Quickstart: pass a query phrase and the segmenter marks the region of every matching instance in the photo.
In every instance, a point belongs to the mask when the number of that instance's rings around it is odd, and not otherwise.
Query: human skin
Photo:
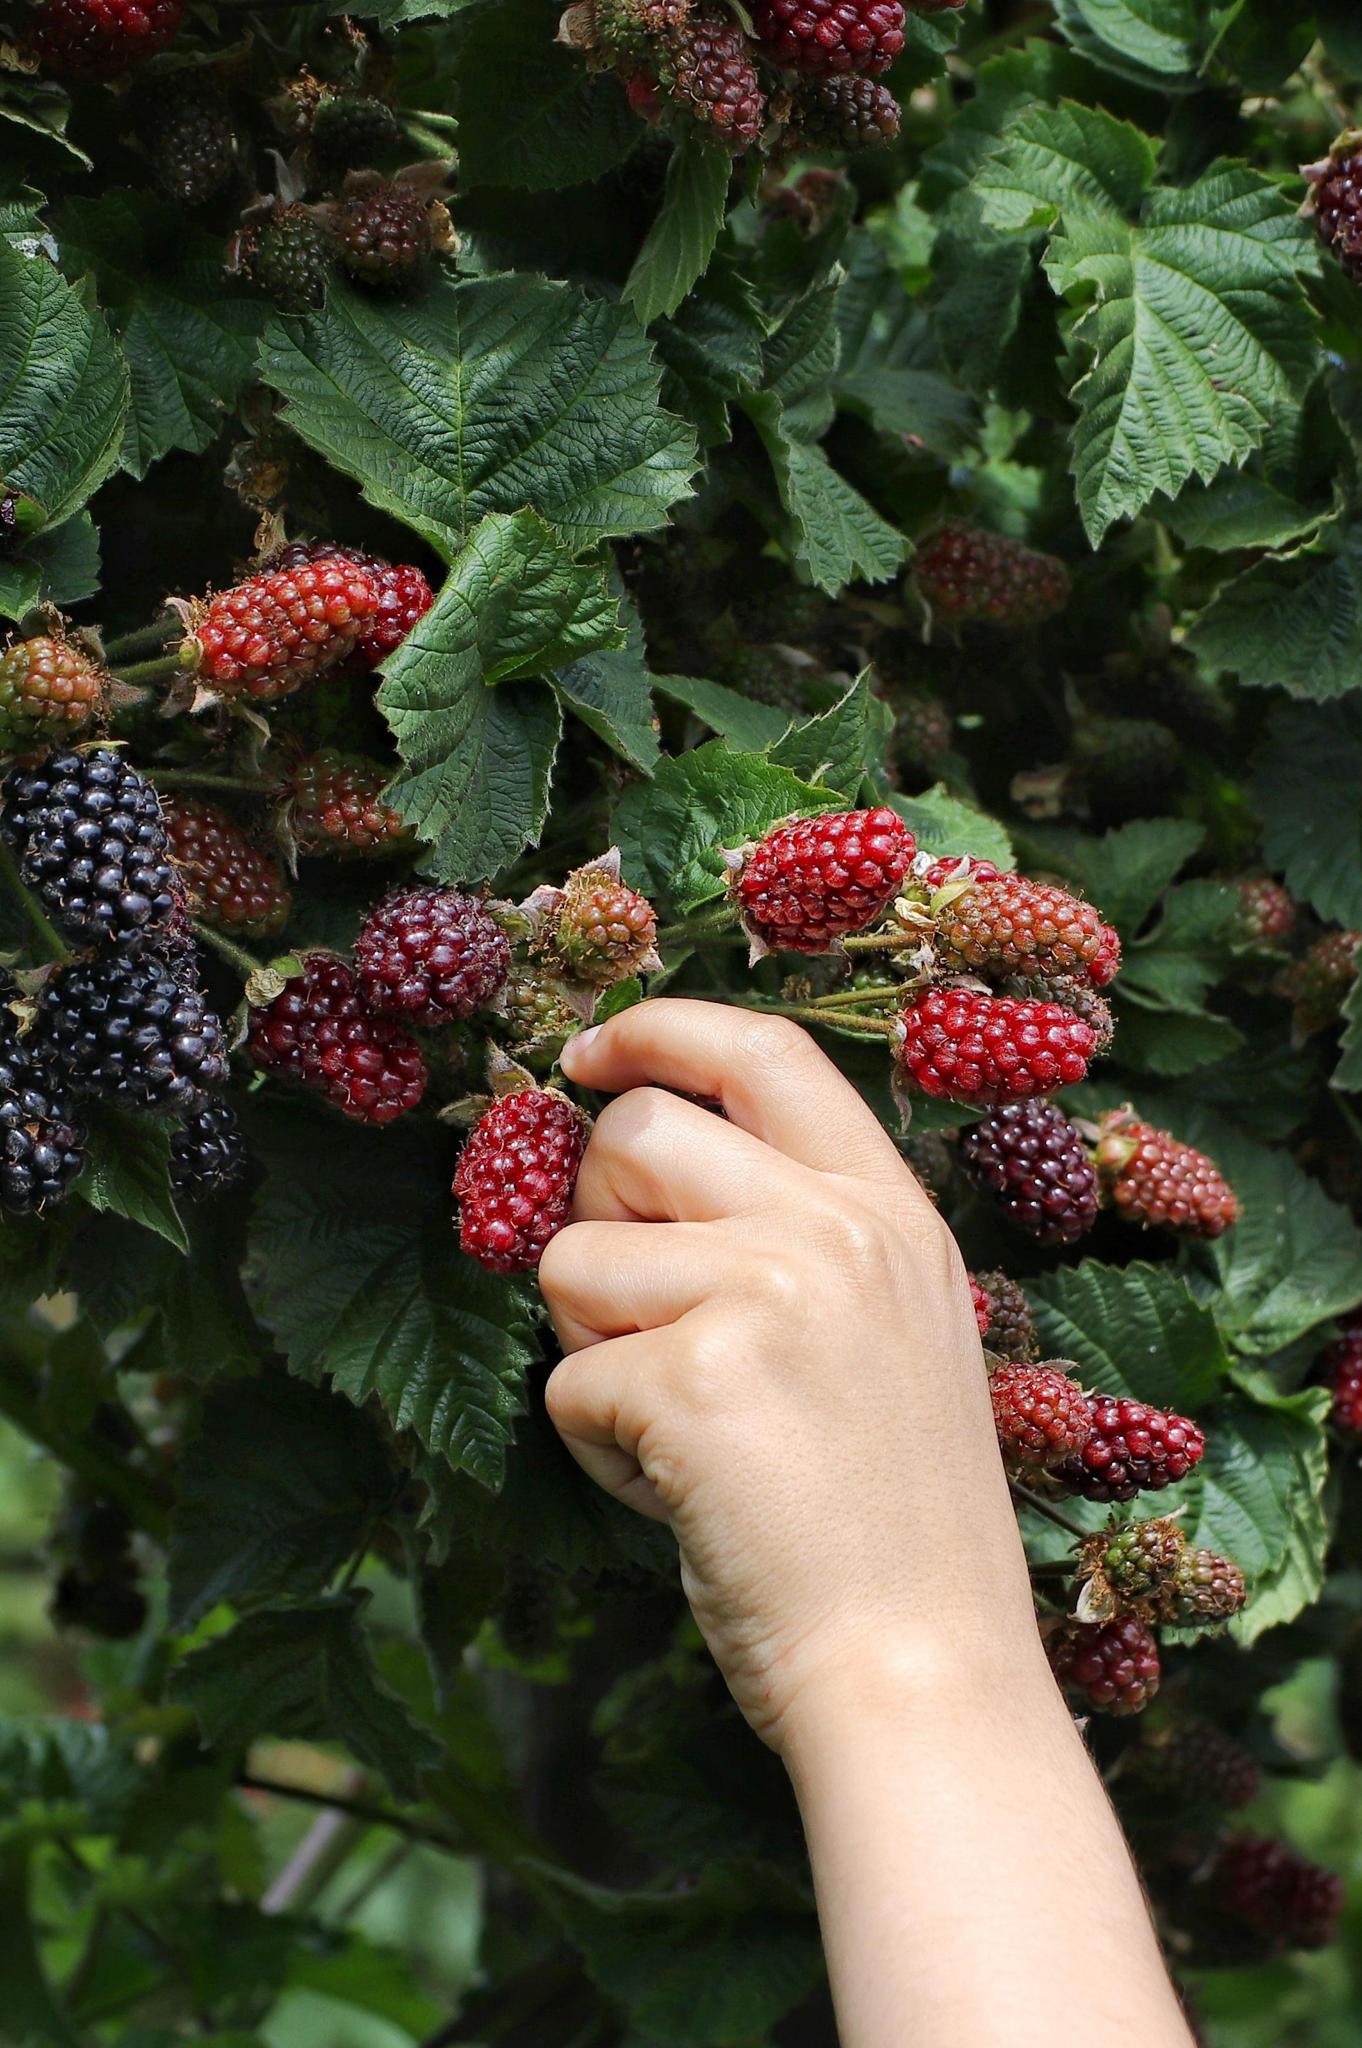
[[[684,1590],[708,1645],[749,1724],[783,1759],[801,1803],[843,2048],[1190,2048],[1135,1873],[1107,1797],[1043,1657],[1015,1515],[998,1455],[981,1348],[959,1249],[877,1119],[807,1035],[786,1021],[713,1004],[662,999],[641,1004],[568,1043],[562,1065],[573,1082],[614,1097],[597,1120],[577,1184],[572,1223],[546,1248],[539,1279],[565,1354],[547,1384],[548,1411],[571,1453],[596,1482],[637,1510],[669,1521],[678,1541]],[[723,1104],[721,1118],[686,1096]]]

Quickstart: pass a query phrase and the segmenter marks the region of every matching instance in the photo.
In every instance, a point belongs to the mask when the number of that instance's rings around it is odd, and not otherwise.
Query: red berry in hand
[[[365,996],[373,1011],[432,1028],[471,1015],[492,1000],[506,984],[510,966],[510,947],[504,931],[478,900],[454,889],[418,886],[394,891],[371,913],[355,944],[355,962]]]
[[[1061,1684],[1082,1694],[1090,1709],[1122,1717],[1140,1713],[1160,1688],[1161,1668],[1157,1643],[1151,1633],[1135,1616],[1126,1615],[1104,1624],[1067,1623],[1046,1636],[1046,1649],[1053,1672]]]
[[[1039,1356],[1039,1344],[1033,1317],[1023,1289],[1016,1281],[996,1270],[971,1278],[973,1286],[983,1291],[989,1320],[983,1333],[989,1350],[1018,1364],[1029,1363]]]
[[[586,1121],[580,1109],[561,1094],[532,1087],[497,1099],[471,1131],[460,1156],[453,1186],[460,1213],[460,1240],[463,1251],[491,1270],[508,1274],[535,1269],[547,1244],[568,1220],[576,1178],[586,1144]]]
[[[355,1121],[385,1125],[419,1104],[426,1085],[426,1066],[420,1047],[399,1025],[372,1012],[351,967],[337,957],[315,954],[271,1002],[251,1009],[248,1028],[250,1053],[259,1067],[317,1090]]]
[[[1237,1197],[1211,1160],[1200,1152],[1152,1126],[1119,1113],[1104,1120],[1096,1154],[1108,1199],[1131,1220],[1203,1239],[1216,1239],[1238,1219]]]
[[[1100,987],[1114,978],[1120,963],[1120,940],[1112,928],[1104,924],[1096,910],[1056,886],[1036,882],[1015,873],[969,878],[969,886],[951,894],[936,916],[936,943],[947,968],[992,978],[1082,974]]]
[[[776,65],[825,77],[847,72],[870,74],[886,71],[904,47],[904,8],[900,0],[760,0],[752,9],[753,26],[764,57]]]
[[[31,48],[42,68],[58,78],[108,80],[120,75],[166,46],[177,35],[185,10],[185,0],[39,0],[28,33]]]
[[[1078,1383],[1056,1363],[1037,1365],[1007,1365],[995,1369],[990,1378],[990,1392],[1000,1448],[1009,1468],[1022,1472],[1049,1469],[1079,1452],[1090,1434],[1091,1426],[1087,1399]]]
[[[1083,1079],[1097,1043],[1093,1028],[1057,1004],[995,996],[967,988],[935,988],[917,996],[900,1017],[905,1034],[897,1054],[914,1084],[926,1094],[984,1106],[1022,1101]]]
[[[92,660],[71,643],[51,635],[38,635],[13,645],[0,654],[0,751],[18,750],[38,741],[55,744],[76,735],[94,719],[102,707],[108,679]]]
[[[348,656],[377,620],[379,596],[372,574],[358,566],[331,556],[296,568],[257,574],[207,602],[197,618],[195,634],[185,645],[201,679],[222,695],[264,704],[286,696]]]
[[[325,749],[299,763],[289,777],[285,792],[288,825],[300,853],[352,857],[384,857],[405,851],[412,844],[413,834],[400,813],[382,800],[393,773],[380,762]]]
[[[278,862],[255,845],[221,806],[185,796],[163,802],[171,854],[185,882],[190,910],[203,922],[225,932],[266,938],[278,932],[287,920],[292,899]]]
[[[1096,1501],[1125,1501],[1142,1491],[1158,1491],[1182,1479],[1200,1462],[1205,1450],[1205,1436],[1197,1424],[1186,1418],[1161,1411],[1129,1398],[1100,1395],[1089,1397],[1090,1435],[1081,1452],[1058,1469],[1056,1476],[1068,1491]]]
[[[1345,1319],[1341,1336],[1324,1351],[1322,1362],[1325,1381],[1332,1395],[1331,1419],[1338,1428],[1351,1435],[1362,1436],[1362,1310],[1357,1310]]]
[[[1346,1897],[1342,1878],[1298,1855],[1281,1841],[1241,1834],[1223,1844],[1210,1879],[1219,1908],[1281,1948],[1317,1948],[1327,1945],[1334,1937]]]
[[[959,1154],[969,1179],[998,1198],[1006,1217],[1041,1243],[1070,1243],[1092,1228],[1098,1213],[1098,1175],[1081,1134],[1052,1102],[1013,1104],[993,1110],[963,1135]]]
[[[817,953],[829,951],[840,937],[865,929],[885,911],[902,881],[915,852],[914,836],[891,809],[881,808],[791,821],[774,829],[746,857],[733,885],[745,926],[767,949]]]
[[[913,580],[925,604],[948,620],[1014,627],[1039,623],[1064,609],[1070,592],[1066,568],[1058,559],[1031,549],[1017,540],[950,522],[921,543],[913,565]]]

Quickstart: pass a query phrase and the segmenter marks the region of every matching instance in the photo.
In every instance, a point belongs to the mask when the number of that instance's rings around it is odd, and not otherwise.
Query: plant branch
[[[452,1854],[466,1854],[465,1848],[433,1825],[393,1809],[346,1794],[317,1791],[312,1788],[263,1777],[251,1772],[239,1772],[235,1781],[239,1787],[344,1815],[366,1825],[384,1827]]]
[[[196,919],[192,922],[196,937],[241,972],[247,980],[261,971],[263,964],[216,929]]]
[[[1014,1497],[1080,1541],[1085,1541],[1090,1533],[1043,1498],[1018,1481],[1009,1477],[1008,1486]]]
[[[174,629],[175,621],[166,618],[103,641],[105,661],[111,665],[148,647],[160,647],[169,633]]]
[[[204,788],[248,792],[259,795],[268,794],[269,785],[257,779],[192,768],[163,767],[157,764],[150,772],[157,788]]]
[[[177,651],[160,654],[149,659],[109,670],[116,681],[125,685],[151,684],[184,673],[184,667]]]
[[[798,1004],[757,997],[730,996],[726,1000],[759,1013],[785,1016],[803,1022],[819,1025],[836,1024],[837,1028],[865,1037],[879,1038],[889,1042],[895,1035],[895,1026],[886,1021],[852,1015],[830,1016],[827,1011],[817,1009],[811,1004]]]

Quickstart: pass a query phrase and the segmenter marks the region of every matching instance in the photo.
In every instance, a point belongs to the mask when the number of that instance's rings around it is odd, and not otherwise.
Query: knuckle
[[[807,1032],[791,1019],[775,1016],[752,1016],[748,1028],[747,1056],[774,1075],[783,1076],[807,1064],[816,1049]]]
[[[633,1149],[647,1132],[656,1126],[659,1117],[665,1113],[672,1099],[662,1090],[641,1086],[614,1098],[598,1116],[593,1139],[604,1150],[624,1151]]]
[[[793,1315],[803,1299],[805,1284],[804,1275],[798,1263],[783,1251],[757,1253],[744,1265],[743,1280],[744,1292],[758,1299],[767,1308],[784,1315]]]
[[[583,1247],[578,1233],[590,1229],[586,1224],[570,1224],[550,1239],[541,1256],[538,1271],[540,1291],[549,1299],[569,1295]]]

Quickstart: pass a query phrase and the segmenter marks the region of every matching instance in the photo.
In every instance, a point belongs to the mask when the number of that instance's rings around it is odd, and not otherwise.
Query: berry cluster
[[[257,1066],[314,1090],[354,1120],[383,1126],[416,1107],[426,1090],[427,1065],[420,1045],[398,1024],[374,1011],[352,966],[337,956],[315,953],[270,1001],[251,1008],[248,1029],[248,1049]]]

